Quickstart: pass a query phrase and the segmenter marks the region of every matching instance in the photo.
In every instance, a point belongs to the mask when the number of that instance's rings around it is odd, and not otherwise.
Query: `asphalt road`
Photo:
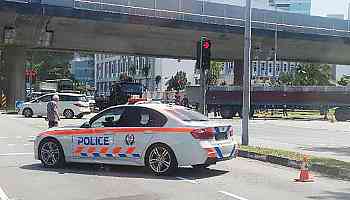
[[[46,128],[46,122],[39,118],[27,119],[14,115],[0,115],[0,200],[7,200],[60,200],[65,199],[89,200],[93,199],[100,200],[114,200],[175,199],[179,200],[188,199],[209,199],[258,200],[265,199],[272,200],[289,199],[293,200],[312,199],[338,199],[342,200],[350,199],[350,186],[349,182],[331,179],[316,174],[315,183],[297,183],[292,180],[297,177],[297,170],[241,158],[219,163],[208,170],[198,171],[188,168],[182,168],[172,177],[156,177],[145,172],[143,168],[126,166],[108,166],[103,169],[98,165],[76,164],[71,164],[63,169],[43,169],[39,161],[33,160],[33,136],[38,132]],[[62,125],[79,123],[84,120],[63,120]]]

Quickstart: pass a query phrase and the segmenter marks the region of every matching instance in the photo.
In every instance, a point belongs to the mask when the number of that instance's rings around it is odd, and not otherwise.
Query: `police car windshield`
[[[208,121],[208,118],[200,113],[198,113],[198,112],[186,109],[169,109],[167,111],[183,121]]]

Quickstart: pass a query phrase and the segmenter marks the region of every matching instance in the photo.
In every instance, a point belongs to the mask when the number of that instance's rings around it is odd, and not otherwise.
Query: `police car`
[[[178,166],[192,166],[195,168],[204,168],[217,162],[235,158],[238,151],[237,143],[233,136],[234,132],[231,126],[217,125],[209,121],[204,115],[180,106],[175,106],[164,104],[140,104],[138,105],[124,105],[111,107],[103,111],[96,115],[79,127],[53,128],[41,133],[36,137],[35,144],[35,158],[41,161],[45,167],[61,167],[65,162],[98,163],[126,165],[145,166],[156,175],[165,175],[175,171]]]

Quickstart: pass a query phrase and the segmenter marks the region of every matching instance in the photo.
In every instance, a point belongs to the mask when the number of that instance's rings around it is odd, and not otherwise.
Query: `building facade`
[[[120,81],[121,76],[127,76],[132,77],[134,81],[144,84],[148,90],[155,90],[155,85],[156,67],[155,65],[156,59],[151,57],[135,56],[118,55],[106,54],[95,54],[95,86],[97,95],[109,95],[111,86],[116,82]]]
[[[142,83],[146,87],[149,92],[160,91],[166,90],[168,82],[172,76],[175,76],[178,71],[184,71],[187,75],[187,80],[190,84],[194,82],[194,77],[193,73],[195,64],[195,61],[191,60],[168,59],[164,58],[159,58],[136,56],[128,56],[104,54],[95,54],[95,86],[97,95],[109,95],[110,89],[113,83],[119,81],[122,75],[127,75],[132,78],[136,82]],[[149,73],[147,77],[146,76],[143,69],[149,67]],[[155,81],[157,76],[161,78],[159,82]]]
[[[75,80],[79,81],[79,82],[93,87],[95,83],[95,75],[94,58],[90,57],[85,57],[75,56],[75,57],[71,62],[71,72]]]
[[[294,73],[298,64],[298,63],[295,62],[277,61],[275,67],[274,65],[274,61],[253,61],[251,67],[252,65],[252,79],[255,80],[278,80],[280,75],[283,73],[289,74]]]

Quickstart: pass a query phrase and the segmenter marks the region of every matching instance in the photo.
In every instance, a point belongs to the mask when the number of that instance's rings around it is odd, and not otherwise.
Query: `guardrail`
[[[155,8],[149,8],[127,5],[118,4],[114,3],[107,3],[102,0],[95,1],[91,0],[74,0],[74,8],[79,9],[98,11],[115,13],[126,14],[141,16],[161,18],[170,19],[176,19],[186,21],[200,22],[204,23],[213,24],[223,25],[244,27],[245,20],[241,18],[207,15],[209,14],[199,14],[188,12],[183,11],[179,11]],[[306,26],[302,25],[296,25],[284,23],[280,23],[252,20],[252,27],[262,29],[275,30],[277,25],[277,30],[282,31],[286,31],[302,33],[316,33],[321,35],[340,36],[346,36],[350,37],[350,26],[349,21],[345,21],[347,29],[346,30],[336,29],[334,24],[328,24],[329,28],[323,27]],[[280,14],[282,12],[274,12]],[[280,16],[275,17],[280,19]],[[328,20],[325,17],[324,20]],[[288,21],[287,19],[284,20]]]

